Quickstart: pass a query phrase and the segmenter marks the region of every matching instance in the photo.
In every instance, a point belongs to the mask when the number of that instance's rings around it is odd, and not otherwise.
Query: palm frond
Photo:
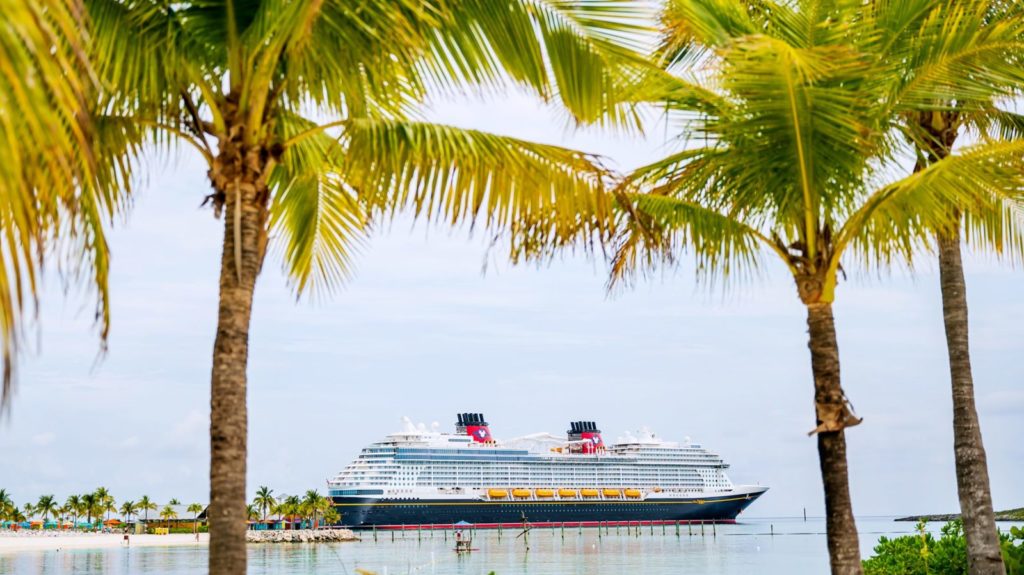
[[[57,255],[58,266],[70,272],[66,278],[77,281],[87,275],[97,294],[97,320],[104,338],[110,322],[107,292],[107,250],[102,227],[124,202],[128,165],[111,160],[123,148],[112,135],[108,125],[96,116],[93,103],[98,96],[98,85],[89,60],[86,29],[81,25],[85,17],[78,2],[63,0],[13,0],[4,6],[5,21],[0,31],[0,138],[4,160],[0,165],[0,334],[2,338],[3,378],[0,406],[7,405],[15,360],[17,356],[25,307],[35,302],[43,260]]]
[[[454,224],[467,223],[472,227],[481,224],[489,231],[509,233],[513,240],[513,257],[533,257],[595,237],[607,237],[612,224],[612,199],[604,185],[610,175],[596,156],[552,145],[539,144],[488,133],[429,123],[357,120],[345,127],[342,138],[346,151],[347,176],[372,209],[388,214],[410,209],[414,216]]]
[[[617,240],[612,262],[609,287],[630,282],[639,276],[654,270],[660,265],[674,265],[678,263],[678,256],[689,251],[693,252],[698,277],[713,283],[719,277],[726,281],[735,274],[750,274],[760,267],[760,250],[772,245],[762,234],[739,218],[724,214],[695,202],[654,193],[650,194],[628,194],[620,196],[620,202],[627,206],[628,221]]]
[[[837,236],[837,250],[842,251],[849,246],[870,264],[889,264],[897,257],[912,263],[917,249],[929,244],[934,234],[956,230],[964,219],[969,231],[968,238],[978,247],[1018,258],[1022,254],[1021,211],[1024,207],[1024,142],[1017,140],[977,145],[935,163],[872,194],[848,220]]]

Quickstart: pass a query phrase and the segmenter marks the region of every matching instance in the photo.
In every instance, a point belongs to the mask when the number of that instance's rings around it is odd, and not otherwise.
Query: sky
[[[540,431],[563,434],[571,420],[595,420],[608,440],[646,425],[665,439],[691,438],[725,457],[734,483],[768,485],[771,490],[745,513],[750,516],[822,515],[824,509],[815,440],[806,436],[814,421],[805,314],[785,270],[768,262],[758,276],[722,289],[700,286],[686,266],[609,295],[604,262],[568,255],[548,265],[511,266],[480,234],[414,225],[402,218],[376,234],[360,251],[355,278],[327,299],[297,301],[272,253],[257,286],[250,348],[248,490],[264,484],[283,494],[319,489],[366,445],[400,428],[402,416],[451,430],[458,412],[483,412],[498,440]],[[57,275],[48,274],[32,352],[22,360],[12,410],[0,423],[0,485],[20,504],[50,493],[63,498],[104,485],[118,499],[208,501],[209,376],[215,324],[222,223],[199,205],[209,191],[204,166],[186,149],[173,157],[148,162],[130,214],[111,231],[113,324],[107,354],[100,356],[89,293],[63,290]],[[839,286],[835,308],[844,388],[865,423],[847,431],[854,510],[862,516],[957,511],[950,396],[936,265],[924,256],[912,276],[902,270],[882,275],[855,272]],[[1024,274],[981,256],[966,257],[976,391],[996,508],[1023,507],[1024,437]],[[433,102],[430,119],[602,153],[623,171],[666,153],[665,133],[654,128],[647,138],[567,129],[564,117],[523,94],[485,101],[473,98]]]

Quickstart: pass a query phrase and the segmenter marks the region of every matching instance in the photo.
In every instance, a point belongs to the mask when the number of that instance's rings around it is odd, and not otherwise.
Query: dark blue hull
[[[643,523],[708,522],[730,522],[763,493],[750,493],[701,499],[607,500],[564,500],[499,502],[472,500],[383,500],[361,497],[334,497],[333,502],[341,517],[341,525],[357,528],[412,528],[450,525],[463,521],[482,527],[522,524],[524,520],[533,525],[554,524],[583,525]]]

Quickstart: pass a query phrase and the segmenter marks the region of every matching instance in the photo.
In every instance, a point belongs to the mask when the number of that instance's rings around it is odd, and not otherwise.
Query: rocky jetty
[[[299,530],[275,530],[247,531],[246,540],[250,543],[303,543],[355,541],[359,539],[350,529],[301,529]]]
[[[933,514],[931,515],[918,515],[896,518],[895,521],[918,521],[923,520],[931,522],[947,522],[961,518],[959,514]],[[995,511],[995,521],[1024,521],[1024,508],[1019,508],[1002,511]]]

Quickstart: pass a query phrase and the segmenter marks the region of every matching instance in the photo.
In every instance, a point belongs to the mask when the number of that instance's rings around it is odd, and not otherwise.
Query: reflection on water
[[[703,537],[698,526],[681,526],[677,537],[674,526],[643,527],[639,533],[624,528],[604,530],[590,529],[534,529],[522,538],[517,530],[477,532],[472,540],[476,551],[467,555],[455,555],[451,534],[412,531],[400,534],[378,533],[378,541],[374,542],[372,533],[364,532],[360,543],[272,545],[250,546],[248,572],[255,575],[323,573],[354,574],[356,567],[383,575],[422,574],[480,575],[493,571],[499,575],[614,574],[629,572],[651,575],[706,574],[737,575],[755,573],[767,575],[827,573],[824,522],[820,519],[749,519],[737,525],[705,527]],[[23,552],[0,556],[0,574],[179,575],[205,572],[207,549],[188,546]],[[859,518],[862,552],[867,557],[879,536],[912,533],[913,523],[897,523],[888,518]],[[941,525],[936,523],[929,526],[935,532]]]

